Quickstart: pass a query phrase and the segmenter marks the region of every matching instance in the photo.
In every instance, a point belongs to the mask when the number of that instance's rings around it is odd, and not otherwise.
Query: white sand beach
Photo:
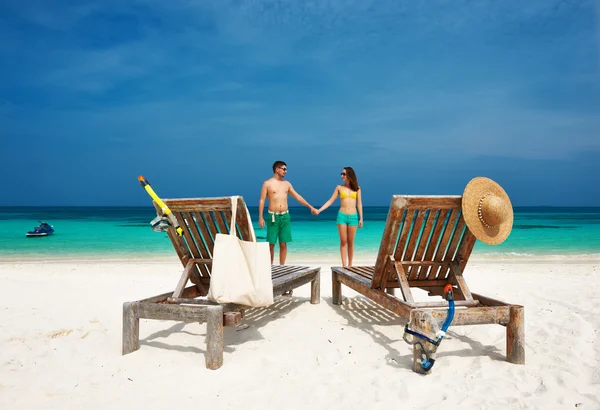
[[[321,268],[321,304],[309,304],[310,284],[297,289],[292,297],[278,297],[273,307],[248,311],[239,328],[225,328],[224,366],[217,371],[205,369],[205,324],[141,320],[139,351],[121,356],[122,303],[173,290],[182,269],[177,260],[153,262],[0,262],[0,409],[76,409],[204,407],[218,409],[334,409],[449,408],[478,409],[600,409],[600,261],[562,263],[557,261],[470,262],[464,274],[472,291],[494,298],[525,306],[526,365],[514,365],[505,361],[505,328],[499,325],[451,326],[447,337],[441,344],[432,373],[424,377],[411,371],[412,348],[402,340],[403,325],[396,316],[344,286],[344,304],[336,307],[331,304],[331,261]]]

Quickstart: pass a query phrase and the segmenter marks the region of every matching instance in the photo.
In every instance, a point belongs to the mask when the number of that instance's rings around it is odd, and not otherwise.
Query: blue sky
[[[241,194],[254,206],[263,180],[271,176],[271,163],[280,158],[288,163],[290,180],[298,192],[317,206],[326,201],[338,182],[341,168],[350,165],[357,171],[366,205],[388,205],[392,194],[460,194],[471,177],[482,175],[495,179],[506,189],[515,205],[600,205],[600,11],[595,1],[530,0],[526,1],[350,1],[334,0],[304,1],[210,1],[108,0],[84,2],[3,0],[0,6],[0,183],[0,205],[149,205],[149,198],[137,182],[137,175],[145,175],[161,197],[187,197]]]

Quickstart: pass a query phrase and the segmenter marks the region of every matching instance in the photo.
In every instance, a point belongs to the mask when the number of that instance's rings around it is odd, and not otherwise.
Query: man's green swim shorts
[[[275,244],[279,240],[280,243],[287,243],[292,241],[291,226],[291,218],[288,210],[282,213],[273,213],[269,210],[268,214],[268,218],[266,222],[267,228],[267,241],[271,244]]]

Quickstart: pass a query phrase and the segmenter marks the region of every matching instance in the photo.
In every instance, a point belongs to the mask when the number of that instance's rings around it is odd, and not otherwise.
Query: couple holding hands
[[[332,205],[339,195],[340,201],[340,208],[336,219],[340,240],[340,251],[343,266],[352,266],[354,251],[354,240],[357,229],[363,225],[362,198],[355,171],[350,167],[344,167],[341,173],[342,185],[337,185],[330,199],[318,209],[309,204],[304,198],[295,191],[290,182],[285,180],[287,169],[286,163],[282,161],[276,161],[272,166],[274,175],[263,183],[258,207],[260,228],[264,228],[265,222],[263,215],[265,200],[269,200],[267,225],[267,240],[270,246],[271,262],[273,264],[275,244],[279,241],[280,247],[279,261],[281,265],[285,264],[287,253],[287,243],[292,241],[291,226],[291,218],[289,212],[287,200],[289,194],[301,204],[311,209],[312,215],[317,215]]]

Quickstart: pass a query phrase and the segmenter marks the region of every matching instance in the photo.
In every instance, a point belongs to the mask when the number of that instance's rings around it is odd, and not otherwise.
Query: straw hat
[[[496,245],[501,243],[507,238],[511,231],[514,217],[511,202],[507,194],[502,187],[492,180],[484,177],[475,177],[467,184],[462,197],[462,209],[463,217],[468,227],[476,238],[489,245]]]

